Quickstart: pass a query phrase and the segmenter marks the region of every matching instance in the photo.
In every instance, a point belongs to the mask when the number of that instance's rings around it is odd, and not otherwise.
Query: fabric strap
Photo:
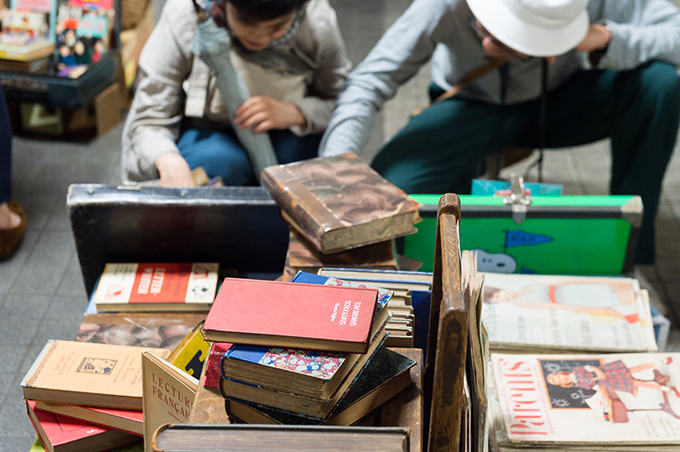
[[[508,61],[509,57],[496,57],[489,60],[488,62],[473,69],[463,76],[459,82],[434,100],[432,104],[445,100],[455,95],[475,80],[485,75],[491,71],[501,66]],[[411,112],[411,116],[416,116],[430,105],[426,104]]]

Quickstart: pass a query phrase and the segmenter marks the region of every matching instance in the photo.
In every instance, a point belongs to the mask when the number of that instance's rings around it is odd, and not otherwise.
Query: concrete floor
[[[48,339],[73,340],[87,302],[65,205],[66,189],[72,183],[119,183],[120,125],[103,137],[87,142],[69,142],[22,136],[14,139],[14,196],[26,207],[29,223],[21,250],[11,260],[0,263],[0,405],[0,451],[14,452],[27,451],[36,436],[24,410],[19,382]],[[639,268],[672,316],[675,307],[680,308],[680,262],[677,258],[680,251],[680,153],[675,152],[664,182],[664,190],[657,222],[658,241],[657,264]],[[355,64],[361,61],[386,29],[409,4],[408,0],[333,0],[350,56]],[[607,194],[607,180],[600,177],[609,170],[610,160],[606,141],[564,152],[551,152],[546,156],[545,177],[547,181],[563,184],[565,194]],[[410,111],[425,102],[429,71],[426,67],[400,91],[396,98],[389,102],[379,118],[370,147],[375,150],[405,123]],[[668,349],[680,351],[678,329],[674,325]]]

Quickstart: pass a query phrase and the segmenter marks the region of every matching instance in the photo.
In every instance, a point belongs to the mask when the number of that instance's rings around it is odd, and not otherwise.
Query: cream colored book
[[[102,344],[49,340],[21,383],[25,399],[104,407],[142,410],[142,352],[149,348]],[[170,352],[162,349],[149,349],[161,356],[166,357]]]
[[[151,440],[154,431],[161,425],[168,423],[176,424],[187,423],[198,387],[198,380],[184,372],[167,361],[150,351],[144,351],[142,355],[143,383],[144,444],[145,451],[153,451]]]

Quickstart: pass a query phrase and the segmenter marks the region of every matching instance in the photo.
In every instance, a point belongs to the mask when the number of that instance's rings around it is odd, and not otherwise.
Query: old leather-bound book
[[[354,154],[348,153],[337,156],[317,158],[289,164],[269,167],[262,172],[262,183],[282,210],[282,218],[324,254],[336,252],[388,240],[416,232],[414,224],[420,221],[418,210],[421,206],[400,189],[382,177],[360,158]]]
[[[321,267],[340,268],[360,268],[394,270],[398,269],[396,249],[392,240],[385,241],[340,252],[325,255],[319,251],[309,242],[299,234],[291,230],[288,249],[286,256],[286,265],[293,277],[298,271],[316,273]]]

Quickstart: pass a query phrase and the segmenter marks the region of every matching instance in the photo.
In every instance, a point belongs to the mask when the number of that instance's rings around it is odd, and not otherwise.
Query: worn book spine
[[[186,423],[190,415],[198,385],[198,380],[190,376],[163,359],[146,350],[142,355],[143,377],[143,403],[145,450],[152,451],[150,438],[156,428],[166,422]]]
[[[322,242],[324,234],[328,231],[345,227],[343,223],[301,183],[296,179],[299,177],[283,166],[267,168],[262,174],[262,183],[280,207],[289,217],[283,216],[289,222],[318,249],[323,251]]]
[[[224,450],[225,445],[229,445],[229,450],[250,451],[259,451],[263,450],[297,452],[307,451],[322,452],[342,452],[350,450],[357,452],[372,452],[379,451],[388,452],[409,452],[409,433],[407,429],[399,428],[359,428],[351,427],[256,425],[197,425],[165,424],[155,431],[152,439],[154,451],[181,452],[216,450]]]
[[[397,269],[397,257],[393,239],[369,245],[329,254],[323,254],[300,234],[291,230],[289,236],[289,243],[287,255],[287,263],[294,271],[301,270],[315,273],[321,267],[355,267],[377,269]]]

